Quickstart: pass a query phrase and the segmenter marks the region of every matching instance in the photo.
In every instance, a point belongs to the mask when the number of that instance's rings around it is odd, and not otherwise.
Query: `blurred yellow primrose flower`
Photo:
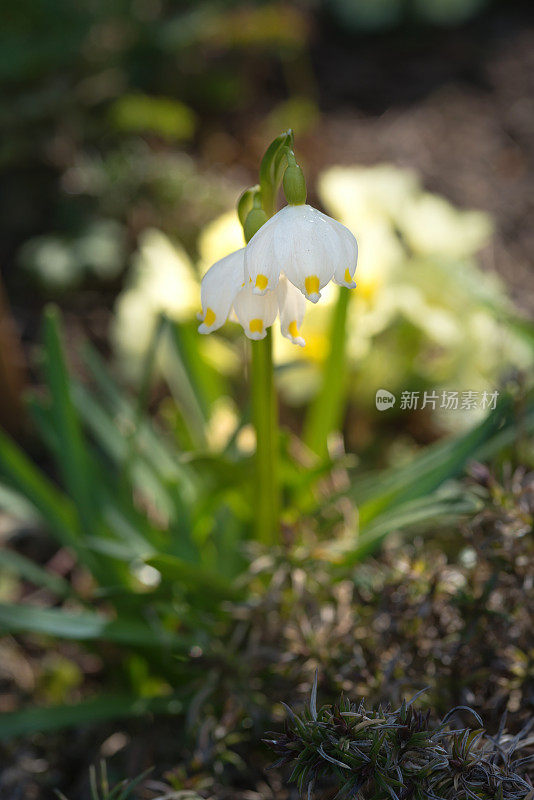
[[[305,313],[305,299],[317,304],[322,289],[332,280],[339,285],[352,288],[356,285],[353,280],[357,262],[358,249],[355,237],[344,225],[306,204],[286,206],[267,221],[251,239],[247,246],[236,251],[215,263],[203,277],[201,285],[202,313],[198,315],[200,333],[209,334],[222,326],[233,309],[247,336],[252,339],[263,339],[279,313],[282,334],[295,344],[302,346],[306,343],[299,333]]]

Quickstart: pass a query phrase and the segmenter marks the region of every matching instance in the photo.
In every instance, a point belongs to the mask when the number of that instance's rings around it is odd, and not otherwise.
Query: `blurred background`
[[[471,414],[395,410],[384,419],[374,409],[375,390],[495,390],[514,373],[530,369],[532,352],[527,320],[534,306],[532,192],[534,145],[534,16],[530,3],[478,0],[324,0],[285,3],[237,2],[182,3],[147,0],[114,2],[50,0],[37,4],[24,0],[4,6],[0,51],[0,77],[3,87],[1,165],[3,372],[2,422],[13,430],[20,424],[19,392],[31,378],[42,307],[52,299],[63,309],[71,350],[82,336],[91,338],[127,379],[135,381],[159,311],[191,326],[199,306],[198,281],[206,267],[243,241],[233,210],[241,190],[255,180],[258,159],[271,138],[290,125],[295,130],[299,157],[309,177],[311,201],[350,226],[360,241],[359,285],[350,312],[351,395],[359,422],[347,422],[350,448],[365,449],[377,428],[405,426],[410,437],[425,442],[454,427],[471,424]],[[298,419],[298,408],[314,395],[317,367],[325,353],[329,302],[309,312],[303,329],[309,345],[302,352],[278,342],[279,380],[289,424]],[[215,341],[201,344],[216,367],[235,379],[244,353],[236,326],[226,325]]]
[[[441,715],[455,704],[473,704],[496,731],[501,712],[511,711],[510,730],[518,730],[533,710],[531,617],[525,600],[532,555],[532,454],[522,427],[501,431],[498,415],[475,428],[488,409],[481,400],[510,387],[517,399],[534,373],[534,225],[534,9],[528,0],[306,0],[295,2],[129,0],[5,0],[0,29],[0,427],[14,436],[21,448],[0,436],[0,629],[0,736],[7,740],[0,789],[26,800],[61,786],[69,797],[88,798],[86,767],[99,758],[125,753],[122,776],[154,765],[179,792],[226,782],[217,797],[287,797],[275,772],[266,790],[262,735],[284,717],[277,700],[302,700],[318,667],[326,698],[342,690],[393,701],[429,684],[430,700]],[[263,553],[251,539],[250,459],[254,449],[247,390],[248,341],[232,321],[208,338],[196,335],[202,274],[214,261],[244,244],[234,207],[242,191],[257,180],[258,162],[270,141],[289,126],[295,130],[296,153],[308,179],[309,201],[351,228],[361,246],[356,289],[351,295],[347,328],[347,406],[331,451],[336,467],[310,500],[310,484],[330,471],[298,439],[327,361],[336,291],[306,311],[303,350],[275,335],[276,378],[280,397],[285,498],[284,546],[303,541],[301,551]],[[365,529],[371,541],[344,567],[327,568],[313,547]],[[494,475],[481,466],[456,497],[429,494],[462,472],[475,451],[480,460],[500,452]],[[374,560],[366,558],[404,518],[420,514],[422,502],[425,536],[399,540]],[[143,713],[139,701],[172,717],[164,723],[87,729],[87,722]],[[70,378],[62,362],[57,317],[49,316],[43,344],[42,313],[50,302],[59,307]],[[458,410],[441,407],[442,392],[474,393],[479,401]],[[381,388],[396,395],[395,406],[378,411],[374,397]],[[171,319],[169,339],[154,348],[161,313]],[[227,610],[236,583],[247,588],[234,617]],[[202,643],[182,657],[184,630]],[[376,481],[376,469],[405,467],[402,473]],[[404,392],[418,394],[419,404],[402,405]],[[437,394],[438,402],[421,408],[424,392]],[[146,560],[147,553],[164,553],[155,569]],[[453,521],[443,530],[436,519],[451,512]],[[448,435],[441,452],[425,447]],[[187,720],[177,715],[193,697]],[[468,529],[457,521],[471,513]]]

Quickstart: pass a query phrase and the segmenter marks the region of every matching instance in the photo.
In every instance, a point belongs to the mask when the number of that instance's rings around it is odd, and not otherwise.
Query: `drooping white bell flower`
[[[211,333],[221,327],[230,315],[232,308],[247,337],[254,340],[263,339],[279,313],[282,334],[294,343],[303,346],[305,342],[299,334],[305,312],[305,300],[298,290],[283,277],[275,289],[259,295],[254,292],[250,280],[245,281],[245,269],[244,264],[245,248],[241,248],[215,263],[205,274],[201,283],[201,293],[202,313],[197,316],[201,323],[198,329],[201,334]]]
[[[275,321],[278,311],[278,292],[269,292],[263,297],[254,294],[250,285],[246,285],[237,295],[234,300],[234,311],[248,338],[258,340],[265,338],[267,330]]]
[[[245,249],[245,280],[251,282],[253,294],[262,295],[277,288],[281,274],[285,275],[292,284],[309,300],[315,303],[319,300],[321,289],[332,279],[338,284],[351,289],[356,285],[353,280],[357,262],[358,249],[355,237],[345,226],[307,204],[285,206],[265,223],[252,238]]]
[[[241,248],[216,262],[207,271],[201,281],[201,296],[202,314],[197,315],[202,322],[198,330],[201,334],[211,333],[221,327],[227,319],[231,310],[235,298],[241,289],[245,286],[244,267],[244,256],[245,248]]]

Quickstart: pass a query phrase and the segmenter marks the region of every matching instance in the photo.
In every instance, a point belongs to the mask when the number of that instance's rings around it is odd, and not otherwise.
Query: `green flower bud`
[[[303,172],[300,166],[292,159],[293,163],[290,161],[283,175],[283,187],[286,198],[290,205],[300,205],[305,204],[307,195],[306,184]]]
[[[255,202],[253,208],[251,209],[246,217],[244,225],[244,231],[245,241],[248,243],[256,233],[268,219],[266,214],[262,207]]]
[[[237,206],[237,212],[241,225],[244,226],[246,218],[253,206],[255,197],[259,190],[259,186],[257,185],[245,190],[239,199]]]

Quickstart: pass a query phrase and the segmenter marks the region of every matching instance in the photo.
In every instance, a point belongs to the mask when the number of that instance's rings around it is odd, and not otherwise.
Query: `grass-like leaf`
[[[79,555],[83,550],[81,539],[81,534],[76,513],[72,501],[53,485],[51,481],[30,461],[22,450],[13,440],[0,430],[0,472],[6,482],[23,496],[26,502],[31,504],[38,513],[55,532],[63,544],[72,547]]]
[[[449,439],[427,448],[409,464],[393,468],[380,475],[376,475],[354,481],[352,494],[359,506],[360,524],[362,529],[381,513],[428,494],[436,489],[446,481],[461,474],[470,460],[478,458],[482,450],[487,456],[498,450],[494,438],[506,434],[513,436],[519,421],[514,411],[514,403],[511,397],[505,396],[483,421],[466,433]],[[531,403],[528,415],[524,416],[523,423],[529,431],[534,430],[534,417],[531,413],[533,409]],[[501,446],[506,440],[500,439]]]
[[[160,554],[146,558],[146,563],[159,571],[167,581],[178,581],[196,593],[207,594],[214,599],[236,600],[243,596],[241,592],[229,582],[215,573],[193,564],[188,563],[174,556],[167,554]]]
[[[3,548],[0,551],[0,566],[38,587],[42,587],[49,590],[59,597],[65,597],[72,593],[71,587],[68,581],[56,574],[51,573],[32,560],[11,549]]]
[[[81,527],[87,534],[94,534],[98,531],[97,514],[89,480],[90,473],[87,451],[79,419],[72,401],[70,383],[60,338],[58,309],[48,308],[45,313],[44,331],[45,345],[45,370],[51,395],[51,415],[59,442],[60,450],[58,466],[61,471],[64,483],[77,508]]]
[[[156,630],[139,620],[123,618],[111,620],[99,613],[90,611],[72,612],[54,608],[45,608],[27,605],[4,603],[0,603],[0,629],[5,633],[33,633],[80,641],[103,640],[136,647],[146,647],[169,648],[181,652],[188,652],[193,643],[190,637],[164,631],[160,629]]]
[[[318,392],[311,405],[306,418],[304,428],[304,442],[311,450],[324,458],[327,454],[327,441],[330,433],[339,428],[342,418],[347,383],[346,352],[346,323],[348,306],[350,301],[350,291],[340,286],[338,299],[333,309],[328,340],[330,344],[330,349],[323,364],[320,387]]]
[[[183,699],[177,695],[163,697],[143,698],[125,694],[103,694],[96,698],[89,699],[74,705],[63,705],[41,708],[30,708],[19,711],[3,713],[0,717],[0,738],[5,739],[32,734],[37,731],[52,731],[67,727],[89,725],[107,720],[134,717],[143,717],[150,713],[163,714],[179,714],[183,708]]]
[[[353,537],[347,537],[332,544],[326,549],[337,561],[341,561],[345,566],[359,562],[379,546],[390,533],[402,531],[406,529],[424,528],[430,532],[440,525],[457,520],[467,515],[476,513],[481,507],[481,502],[474,494],[466,492],[461,486],[443,487],[426,497],[422,497],[402,503],[378,515],[364,527]]]

